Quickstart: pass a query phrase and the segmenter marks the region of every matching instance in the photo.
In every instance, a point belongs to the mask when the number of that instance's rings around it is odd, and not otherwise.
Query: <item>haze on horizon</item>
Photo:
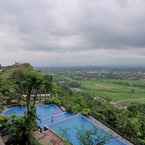
[[[145,1],[143,0],[92,0],[36,0],[7,0],[3,1],[0,1],[0,64],[7,65],[15,62],[29,62],[36,66],[63,66],[86,65],[120,65],[141,66],[145,65]]]

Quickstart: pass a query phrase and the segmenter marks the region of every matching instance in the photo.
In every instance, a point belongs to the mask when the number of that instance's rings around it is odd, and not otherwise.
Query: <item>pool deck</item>
[[[122,137],[114,131],[103,124],[102,123],[91,116],[90,115],[88,120],[92,122],[96,127],[100,128],[109,133],[114,137],[123,143],[127,145],[135,145],[133,144],[126,139]],[[87,119],[86,116],[85,118]]]
[[[51,131],[52,130],[46,130],[48,131],[43,131],[42,133],[38,131],[35,131],[33,135],[34,135],[34,136],[40,144],[44,145],[48,145],[49,142],[51,144],[49,145],[53,144],[51,145],[64,145],[64,141],[58,136]]]

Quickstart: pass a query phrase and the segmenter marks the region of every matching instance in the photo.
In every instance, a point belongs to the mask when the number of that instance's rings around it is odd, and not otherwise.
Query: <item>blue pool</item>
[[[38,118],[39,118],[37,122],[38,124],[41,128],[46,127],[51,128],[55,133],[64,138],[74,145],[82,145],[80,141],[81,136],[81,132],[82,133],[88,132],[92,130],[95,131],[95,135],[94,135],[91,137],[92,141],[96,143],[101,141],[105,139],[105,145],[129,145],[123,143],[116,138],[112,137],[112,135],[106,132],[102,129],[101,128],[97,128],[90,120],[82,115],[75,115],[70,113],[64,112],[57,106],[55,105],[40,105],[38,106],[37,107],[37,114]],[[3,112],[3,115],[9,116],[14,115],[20,116],[20,117],[25,114],[26,109],[24,107],[20,107],[19,106],[15,107],[12,107]]]

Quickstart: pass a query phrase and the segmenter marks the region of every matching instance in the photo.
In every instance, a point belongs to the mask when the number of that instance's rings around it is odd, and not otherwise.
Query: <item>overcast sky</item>
[[[52,66],[75,65],[113,65],[145,65],[145,0],[1,0],[0,3],[0,63],[5,65],[14,63],[15,61],[20,62],[29,62],[35,65]]]

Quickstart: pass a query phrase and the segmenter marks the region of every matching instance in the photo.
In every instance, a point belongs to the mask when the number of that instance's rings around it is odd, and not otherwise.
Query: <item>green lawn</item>
[[[104,80],[87,80],[81,81],[81,85],[82,89],[90,94],[97,96],[102,96],[110,99],[114,102],[141,102],[141,103],[145,102],[145,81],[143,80],[119,80],[108,79]]]

